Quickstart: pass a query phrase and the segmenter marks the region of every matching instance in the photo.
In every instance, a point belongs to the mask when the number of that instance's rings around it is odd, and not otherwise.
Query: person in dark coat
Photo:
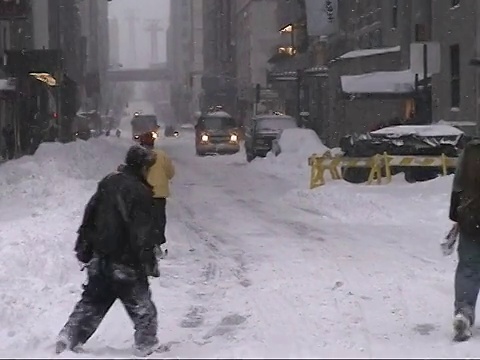
[[[455,276],[455,285],[454,320],[454,341],[464,341],[469,339],[472,335],[471,329],[475,321],[475,312],[477,299],[480,288],[480,140],[471,140],[466,146],[457,166],[451,196],[449,217],[458,227],[459,234],[457,251],[458,255],[458,263]]]
[[[125,165],[121,170],[108,175],[99,182],[97,190],[86,206],[74,250],[79,261],[85,264],[88,271],[88,281],[84,288],[81,299],[75,307],[67,322],[61,331],[56,346],[56,352],[60,353],[66,350],[77,351],[92,336],[115,301],[120,299],[134,324],[135,332],[135,353],[141,357],[153,352],[158,343],[157,334],[157,310],[151,298],[148,277],[160,277],[158,265],[154,250],[154,229],[152,225],[152,189],[145,179],[147,172],[156,159],[151,152],[136,144],[130,148],[126,156]]]

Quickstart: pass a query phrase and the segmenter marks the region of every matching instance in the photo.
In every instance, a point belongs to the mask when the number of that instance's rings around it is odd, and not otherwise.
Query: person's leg
[[[461,235],[458,248],[458,254],[459,260],[455,275],[455,293],[454,312],[455,318],[454,323],[455,333],[455,340],[462,341],[467,339],[472,335],[470,329],[473,325],[475,321],[475,312],[477,299],[480,286],[480,244],[466,236]]]
[[[154,201],[155,218],[158,240],[160,246],[166,242],[165,232],[166,224],[166,198],[155,198]]]
[[[134,324],[135,332],[134,338],[136,350],[143,355],[153,352],[158,343],[157,332],[158,325],[157,318],[157,309],[151,298],[151,292],[149,286],[148,280],[146,276],[139,276],[137,282],[118,284],[119,292],[119,296],[129,316],[132,320]]]
[[[109,281],[101,275],[90,275],[87,283],[84,287],[81,300],[76,305],[67,322],[61,331],[58,338],[56,352],[60,353],[67,349],[72,350],[79,346],[84,345],[97,329],[104,317],[115,301],[117,296]]]

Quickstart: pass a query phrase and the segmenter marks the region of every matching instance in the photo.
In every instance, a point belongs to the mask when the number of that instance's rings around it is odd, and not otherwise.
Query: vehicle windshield
[[[267,118],[265,119],[261,119],[257,120],[257,127],[256,125],[257,130],[260,130],[277,131],[286,129],[297,128],[297,124],[293,118],[282,118],[278,119],[274,118]]]
[[[236,127],[236,123],[234,119],[230,117],[204,117],[201,122],[201,126],[205,128],[205,129],[218,130],[228,129]]]
[[[157,126],[158,126],[157,121],[157,119],[155,115],[140,115],[133,118],[131,123],[132,127],[132,130],[137,133],[140,132],[146,132],[152,130]]]

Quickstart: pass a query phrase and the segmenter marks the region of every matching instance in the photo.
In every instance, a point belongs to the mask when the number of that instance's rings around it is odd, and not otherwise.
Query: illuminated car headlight
[[[203,136],[202,134],[201,141],[206,142],[209,140],[209,136],[205,134]]]
[[[135,135],[134,138],[135,139],[139,139],[139,135]]]
[[[152,132],[152,135],[153,139],[157,139],[158,138],[158,134],[156,132]]]
[[[232,134],[230,137],[230,141],[233,142],[237,142],[238,140],[238,136],[236,134]]]

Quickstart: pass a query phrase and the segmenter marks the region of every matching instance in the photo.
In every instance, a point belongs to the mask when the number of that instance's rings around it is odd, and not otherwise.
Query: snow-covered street
[[[460,344],[452,344],[453,279],[456,256],[444,258],[438,245],[450,226],[447,214],[451,177],[413,185],[397,179],[390,185],[381,186],[353,185],[332,181],[317,190],[308,190],[308,169],[306,156],[257,159],[248,165],[243,151],[236,155],[200,158],[195,156],[193,132],[184,129],[177,139],[161,139],[158,144],[173,157],[177,170],[168,207],[167,235],[169,255],[161,264],[161,278],[151,281],[154,299],[159,310],[159,336],[162,343],[172,342],[171,352],[158,357],[227,357],[231,358],[268,357],[477,357],[477,339]],[[0,256],[0,357],[48,357],[53,355],[54,340],[80,295],[85,276],[74,258],[73,247],[85,203],[94,191],[97,181],[120,164],[130,143],[127,134],[120,139],[103,138],[69,144],[43,144],[36,155],[7,163],[0,167]],[[126,313],[118,302],[85,348],[87,355],[65,354],[66,357],[130,357],[133,331]]]

